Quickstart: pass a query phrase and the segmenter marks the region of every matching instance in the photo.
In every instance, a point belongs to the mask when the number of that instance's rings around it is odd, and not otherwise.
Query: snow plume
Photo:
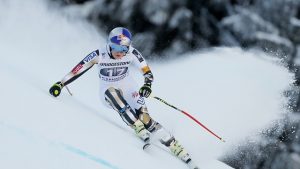
[[[68,57],[71,59],[84,54],[92,49],[94,49],[99,46],[102,41],[101,37],[94,28],[85,21],[81,19],[77,19],[68,14],[61,8],[44,0],[31,0],[27,1],[17,0],[0,0],[0,20],[1,30],[0,34],[1,40],[1,53],[6,55],[9,54],[9,57],[15,59],[19,62],[26,61],[29,56],[35,55],[37,60],[38,59],[42,60],[47,57],[51,58],[58,55],[65,58]],[[54,63],[59,64],[57,60],[53,60],[48,64],[52,64]]]
[[[64,89],[59,98],[53,99],[48,93],[49,87],[64,75],[87,54],[91,51],[105,43],[105,37],[97,32],[93,27],[83,20],[75,18],[63,9],[58,9],[53,5],[41,0],[0,0],[0,64],[1,90],[0,101],[1,105],[0,118],[0,168],[7,168],[11,169],[24,168],[52,169],[71,168],[76,169],[87,168],[91,169],[102,168],[139,169],[167,168],[182,169],[186,168],[185,164],[165,152],[155,148],[148,153],[141,150],[141,143],[115,112],[102,106],[97,94],[98,82],[96,69],[92,69],[69,86],[75,95],[71,97]],[[287,70],[261,53],[250,52],[235,48],[218,48],[212,50],[195,52],[172,62],[150,63],[155,79],[153,86],[154,95],[158,96],[193,115],[210,129],[225,139],[226,143],[221,142],[185,116],[155,100],[147,99],[147,104],[151,115],[173,133],[182,143],[194,158],[201,168],[231,168],[217,160],[228,150],[233,148],[239,141],[252,134],[259,132],[273,121],[279,118],[283,111],[282,105],[286,102],[286,98],[282,96],[282,92],[292,83],[293,78]]]
[[[271,125],[273,121],[281,117],[286,111],[285,106],[288,102],[287,98],[283,96],[283,92],[288,89],[293,80],[293,75],[284,67],[280,65],[280,59],[272,59],[261,52],[253,51],[244,51],[238,48],[217,48],[215,49],[186,55],[185,59],[177,60],[172,63],[167,63],[162,67],[158,64],[159,72],[155,73],[155,84],[153,87],[157,94],[164,96],[172,103],[179,105],[187,111],[192,113],[205,124],[207,124],[227,141],[225,148],[222,144],[215,143],[219,141],[211,136],[205,131],[195,125],[189,120],[182,117],[183,122],[179,125],[174,122],[163,122],[168,123],[173,130],[185,132],[186,128],[182,127],[183,123],[190,123],[186,125],[193,126],[191,130],[197,133],[193,141],[199,150],[206,150],[206,155],[219,156],[229,144],[235,145],[239,143],[239,140],[259,132],[262,129]],[[164,80],[168,81],[172,81],[173,77],[174,84],[167,83],[163,83]],[[204,144],[196,144],[200,142]],[[174,76],[169,75],[174,73]],[[184,140],[184,135],[181,136]],[[171,111],[166,109],[165,111]]]
[[[235,145],[231,150],[227,152],[226,156],[223,156],[222,160],[231,166],[235,168],[254,168],[267,169],[271,168],[278,169],[284,168],[289,169],[294,169],[299,168],[300,160],[298,153],[299,151],[299,141],[300,127],[299,122],[300,116],[294,113],[290,114],[284,118],[277,120],[270,126],[266,129],[262,130],[261,133],[256,133],[256,135],[252,135],[245,138],[239,141],[239,144]]]

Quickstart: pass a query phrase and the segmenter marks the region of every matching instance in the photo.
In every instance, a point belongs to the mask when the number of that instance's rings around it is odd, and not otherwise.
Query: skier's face
[[[120,59],[125,56],[125,54],[127,53],[123,52],[112,51],[112,56],[116,59]]]

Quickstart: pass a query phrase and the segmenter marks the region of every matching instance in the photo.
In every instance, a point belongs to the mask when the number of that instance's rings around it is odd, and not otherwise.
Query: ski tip
[[[143,145],[143,150],[146,150],[150,145],[150,143],[147,143]]]

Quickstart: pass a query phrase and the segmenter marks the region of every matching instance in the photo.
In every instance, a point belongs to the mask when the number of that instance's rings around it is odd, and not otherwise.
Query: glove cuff
[[[60,81],[58,82],[57,82],[54,84],[62,89],[64,86],[64,84]]]
[[[151,88],[152,83],[151,85],[151,83],[146,83],[143,85]]]

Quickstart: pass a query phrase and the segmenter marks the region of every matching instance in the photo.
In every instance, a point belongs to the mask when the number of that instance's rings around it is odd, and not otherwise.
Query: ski
[[[200,169],[192,160],[187,163],[187,164],[190,169]]]
[[[166,151],[164,152],[175,157],[183,162],[191,169],[199,169],[192,159],[191,158],[188,152],[187,153],[178,141],[167,131],[161,126],[159,126],[161,127],[154,132],[152,132],[149,138],[144,140],[142,149],[147,152],[151,152],[151,150],[148,150],[150,146],[150,148],[160,149],[162,151]]]
[[[149,149],[147,148],[152,144],[148,143],[145,143],[142,148],[143,148],[143,150]]]
[[[148,151],[150,147],[151,148],[152,146],[152,148],[154,147],[159,149],[165,152],[165,153],[169,153],[168,154],[173,156],[177,158],[175,159],[179,159],[177,157],[173,155],[168,151],[164,148],[163,148],[160,146],[154,143],[150,143],[152,142],[149,140],[148,141],[144,143],[142,148],[144,151]],[[192,161],[194,160],[189,160],[188,162],[184,162],[187,166],[190,169],[201,169]]]

